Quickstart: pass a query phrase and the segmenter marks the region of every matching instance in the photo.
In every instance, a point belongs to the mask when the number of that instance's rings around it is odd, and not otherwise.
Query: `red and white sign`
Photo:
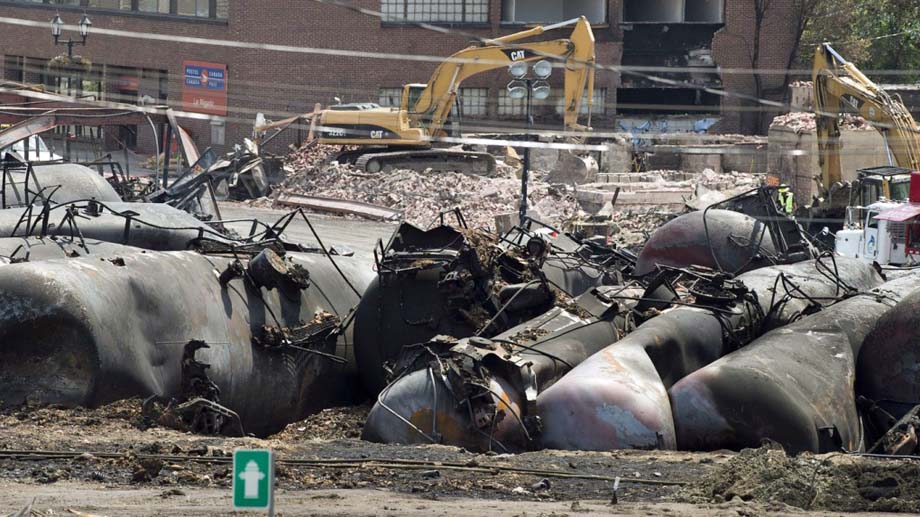
[[[182,91],[183,110],[207,114],[227,115],[227,65],[198,61],[183,61],[184,80]]]

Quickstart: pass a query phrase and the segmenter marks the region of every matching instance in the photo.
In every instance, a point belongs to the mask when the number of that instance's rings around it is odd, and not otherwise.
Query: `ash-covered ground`
[[[385,445],[360,441],[361,426],[369,409],[367,405],[329,409],[295,423],[268,439],[200,436],[149,425],[141,416],[140,401],[128,400],[93,410],[30,406],[4,410],[0,415],[0,513],[11,513],[34,501],[32,515],[127,515],[226,515],[230,512],[230,457],[235,447],[270,448],[276,451],[279,515],[352,515],[426,513],[455,513],[458,504],[472,512],[520,515],[596,513],[761,515],[765,513],[842,512],[915,512],[920,510],[920,462],[908,460],[881,460],[841,454],[789,456],[771,445],[740,452],[691,453],[667,451],[631,451],[603,452],[539,451],[516,455],[476,454],[453,447]],[[119,493],[123,501],[148,498],[150,504],[139,508],[117,505],[109,495]]]

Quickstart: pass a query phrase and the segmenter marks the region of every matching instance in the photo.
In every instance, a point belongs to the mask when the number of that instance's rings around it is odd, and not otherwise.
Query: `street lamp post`
[[[532,67],[536,79],[527,77],[529,67],[527,62],[523,61],[512,63],[509,67],[509,72],[514,79],[507,85],[508,97],[517,99],[526,98],[525,109],[527,124],[527,131],[526,142],[530,143],[532,139],[532,131],[534,124],[532,112],[532,99],[544,100],[549,97],[551,89],[547,80],[552,72],[552,64],[546,60],[541,60]],[[530,160],[530,146],[526,145],[524,151],[521,179],[521,198],[519,212],[519,221],[522,228],[526,221]]]
[[[71,36],[65,41],[60,40],[64,24],[64,22],[58,13],[51,21],[52,36],[54,40],[55,45],[67,45],[67,54],[69,58],[73,58],[73,46],[77,44],[85,46],[86,42],[92,23],[86,14],[84,13],[78,24],[81,40],[74,40]]]
[[[62,41],[61,38],[64,22],[57,12],[51,22],[51,30],[55,46],[60,45],[67,45],[67,62],[64,68],[65,70],[72,64],[73,56],[73,47],[78,44],[82,46],[85,46],[92,23],[88,16],[84,13],[78,24],[79,33],[81,38],[80,40],[74,40],[70,35],[66,41]],[[75,96],[79,98],[82,93],[82,74],[77,70],[76,75],[77,84],[74,90]],[[70,140],[65,136],[65,155],[67,160],[70,160]],[[73,78],[68,73],[68,95],[73,87]],[[57,86],[60,90],[60,78]]]

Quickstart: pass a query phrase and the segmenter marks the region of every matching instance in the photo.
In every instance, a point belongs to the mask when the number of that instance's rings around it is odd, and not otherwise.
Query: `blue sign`
[[[225,90],[226,86],[226,68],[214,68],[197,65],[186,64],[184,73],[185,79],[185,86],[195,88],[199,88],[213,90]]]

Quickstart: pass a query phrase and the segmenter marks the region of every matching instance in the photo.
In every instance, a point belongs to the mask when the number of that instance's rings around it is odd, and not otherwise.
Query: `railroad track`
[[[350,459],[346,458],[312,459],[285,457],[281,456],[276,459],[277,464],[295,467],[305,467],[325,469],[373,469],[406,470],[432,470],[441,469],[491,474],[502,473],[509,473],[549,478],[593,480],[625,484],[657,485],[664,486],[683,486],[688,482],[658,479],[631,478],[552,470],[530,469],[503,465],[483,464],[473,461],[465,463],[383,458],[370,458]],[[232,456],[207,456],[127,453],[117,452],[82,451],[14,450],[0,450],[0,459],[7,459],[15,461],[71,460],[86,455],[102,459],[156,459],[171,463],[232,464]]]

